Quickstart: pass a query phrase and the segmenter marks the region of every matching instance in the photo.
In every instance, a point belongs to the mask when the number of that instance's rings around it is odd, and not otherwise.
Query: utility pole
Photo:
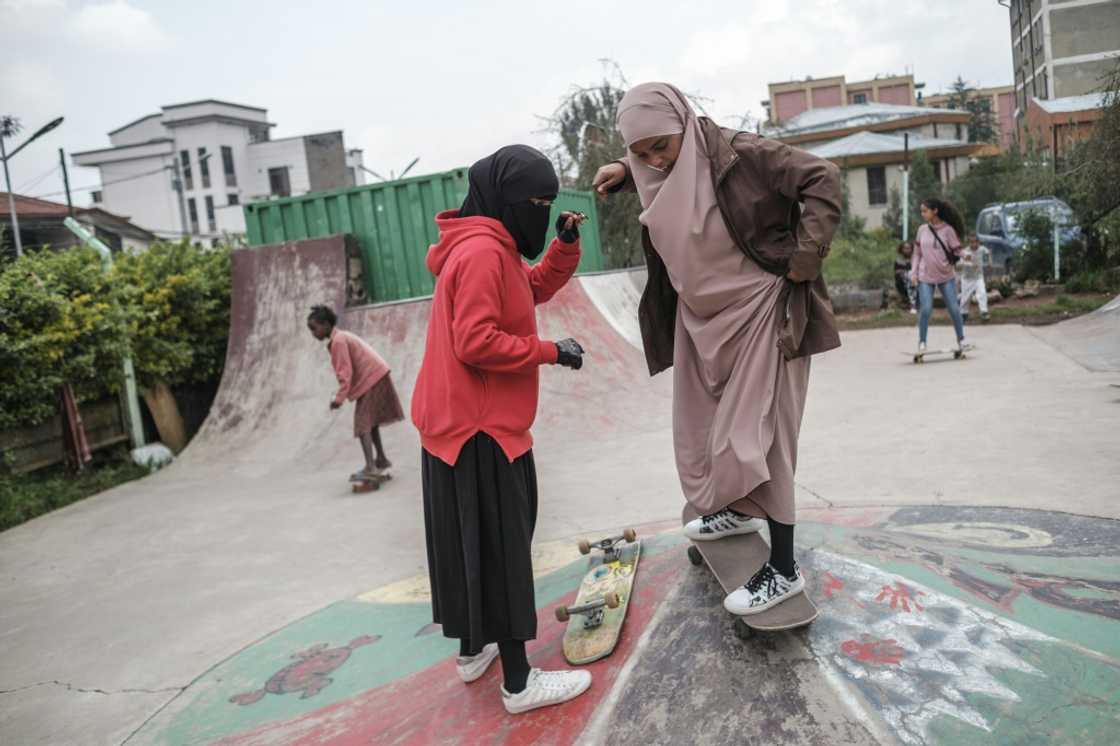
[[[74,213],[66,163],[64,149],[60,147],[59,150],[59,158],[63,176],[66,195],[66,199],[68,208],[68,216],[72,217]]]
[[[908,239],[909,223],[909,133],[904,133],[904,160],[902,178],[903,182],[902,197],[902,239],[905,243]]]

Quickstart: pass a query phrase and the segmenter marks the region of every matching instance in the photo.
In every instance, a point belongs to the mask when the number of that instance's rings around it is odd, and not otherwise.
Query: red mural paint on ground
[[[849,640],[842,643],[841,648],[842,652],[851,658],[859,662],[872,665],[899,665],[905,654],[905,650],[897,644],[896,639],[875,639],[863,634],[860,640]]]
[[[924,592],[914,590],[900,582],[896,582],[894,586],[884,585],[875,600],[877,602],[884,602],[888,599],[891,610],[901,610],[908,613],[912,612],[911,605],[914,612],[925,611],[917,599],[920,596],[925,596]]]
[[[843,581],[833,575],[829,570],[824,573],[825,584],[822,591],[827,598],[833,598],[835,593],[837,593],[844,588],[845,585]]]
[[[250,705],[259,701],[267,694],[283,695],[289,693],[302,692],[300,699],[306,699],[317,694],[333,681],[327,674],[335,670],[348,660],[353,650],[359,647],[377,642],[381,636],[364,635],[353,639],[348,645],[328,649],[328,643],[320,643],[306,650],[295,653],[290,657],[297,661],[282,669],[269,678],[262,689],[233,696],[228,700],[232,703],[242,705]]]
[[[588,693],[570,702],[514,716],[506,714],[500,697],[501,671],[497,663],[481,679],[467,686],[457,679],[453,657],[413,675],[288,721],[276,722],[217,741],[224,746],[244,746],[282,743],[292,746],[310,746],[382,743],[436,743],[571,744],[579,737],[604,697],[608,694],[638,640],[670,588],[675,587],[683,566],[677,554],[670,551],[643,560],[635,584],[635,593],[615,651],[611,656],[584,667],[595,677]],[[546,670],[573,668],[563,659],[561,643],[565,625],[554,621],[552,606],[575,601],[575,590],[538,611],[538,640],[529,644],[530,663]]]

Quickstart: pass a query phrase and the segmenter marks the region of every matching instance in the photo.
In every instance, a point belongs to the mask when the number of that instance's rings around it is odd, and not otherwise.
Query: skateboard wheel
[[[736,618],[733,626],[735,635],[741,640],[749,640],[754,634],[754,630],[740,618]]]
[[[692,565],[697,566],[701,565],[703,561],[703,558],[699,550],[694,546],[689,546],[687,550],[688,558]]]
[[[627,543],[632,543],[636,540],[637,536],[636,531],[632,528],[628,528],[623,531],[623,537]]]
[[[555,613],[556,619],[560,622],[565,622],[569,621],[570,615],[566,606],[560,606],[555,608]]]
[[[620,604],[620,598],[616,592],[612,592],[604,595],[604,601],[607,607],[613,609],[618,608]]]
[[[582,555],[588,555],[591,551],[591,546],[590,542],[586,540],[579,540],[578,546],[579,550]]]

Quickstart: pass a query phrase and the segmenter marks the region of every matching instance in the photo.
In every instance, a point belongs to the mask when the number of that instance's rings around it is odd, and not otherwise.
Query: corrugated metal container
[[[438,212],[460,206],[467,191],[467,169],[457,169],[442,173],[244,205],[248,243],[253,246],[345,233],[353,234],[361,245],[363,270],[367,292],[374,303],[425,296],[432,293],[435,281],[424,264],[428,246],[439,238],[433,218]],[[601,270],[603,265],[595,197],[590,193],[563,189],[553,207],[553,220],[562,210],[579,210],[590,217],[581,231],[583,257],[579,269],[584,272]]]

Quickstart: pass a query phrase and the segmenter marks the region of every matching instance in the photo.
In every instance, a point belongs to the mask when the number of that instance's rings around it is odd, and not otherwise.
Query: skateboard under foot
[[[556,607],[555,612],[557,620],[568,624],[561,644],[565,657],[571,664],[586,664],[609,655],[616,646],[630,601],[640,554],[641,545],[634,529],[626,529],[622,534],[593,542],[585,540],[578,543],[581,554],[592,554],[573,605]]]
[[[742,586],[755,574],[770,557],[770,546],[758,532],[709,541],[692,541],[687,551],[691,564],[698,566],[706,563],[726,594]],[[752,615],[735,616],[734,632],[741,639],[748,639],[757,631],[769,632],[792,629],[809,625],[820,613],[806,592],[801,592],[765,611]],[[690,505],[686,505],[682,513],[682,526],[700,516]]]

